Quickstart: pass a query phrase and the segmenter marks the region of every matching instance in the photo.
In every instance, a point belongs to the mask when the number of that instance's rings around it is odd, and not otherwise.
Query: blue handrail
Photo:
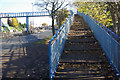
[[[85,13],[77,12],[78,15],[83,16],[83,17],[85,21],[85,23],[86,21],[93,32],[95,36],[102,48],[106,56],[114,70],[117,76],[120,77],[120,42],[119,44],[117,40],[120,40],[120,37],[106,27],[100,23],[96,20],[94,19],[90,16],[87,14],[88,15],[83,14]]]
[[[85,14],[78,11],[77,12],[80,16],[84,16],[85,21],[87,21],[86,17],[88,16],[88,17],[94,21],[96,22],[94,23],[97,23],[103,27],[110,35],[111,33],[111,37],[112,35],[115,39],[120,40],[120,37],[113,32],[102,24],[87,14],[86,16]]]
[[[51,39],[49,42],[49,77],[50,79],[54,78],[56,71],[57,67],[59,63],[60,58],[64,48],[65,42],[67,38],[69,31],[70,28],[73,21],[74,15],[72,11],[70,10],[71,13],[65,22],[56,33]]]

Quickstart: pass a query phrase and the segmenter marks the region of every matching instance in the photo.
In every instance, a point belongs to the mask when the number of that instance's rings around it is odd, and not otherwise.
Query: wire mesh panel
[[[69,17],[65,22],[60,28],[49,42],[49,77],[50,79],[54,78],[57,67],[59,63],[60,58],[64,48],[65,42],[67,38],[71,25],[73,21],[74,15],[72,11],[70,11],[71,13],[69,16]]]
[[[120,43],[117,42],[117,40],[120,40],[120,36],[119,38],[117,35],[107,28],[91,17],[87,14],[86,16],[84,13],[82,13],[78,12],[78,13],[81,17],[82,15],[85,21],[86,21],[93,32],[95,36],[102,48],[106,55],[106,56],[108,59],[110,63],[114,69],[118,77],[119,75],[120,77]]]

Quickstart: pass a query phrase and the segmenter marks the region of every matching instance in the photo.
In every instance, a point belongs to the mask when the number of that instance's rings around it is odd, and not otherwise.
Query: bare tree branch
[[[40,3],[36,3],[36,6],[40,7],[41,9],[41,7],[48,11],[48,12],[50,15],[52,19],[52,28],[53,36],[55,34],[54,23],[55,16],[57,11],[61,8],[63,7],[61,6],[64,6],[65,8],[68,4],[65,5],[65,7],[64,5],[65,1],[66,0],[40,0]]]
[[[58,0],[57,0],[55,4],[55,7],[58,3]]]
[[[64,3],[65,2],[61,2],[61,5],[53,12],[55,12],[59,9],[61,8]]]

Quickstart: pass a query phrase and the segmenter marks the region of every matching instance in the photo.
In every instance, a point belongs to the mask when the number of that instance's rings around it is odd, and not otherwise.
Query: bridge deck
[[[68,80],[117,80],[117,78],[107,59],[105,56],[105,54],[103,53],[101,48],[94,36],[92,32],[88,26],[84,21],[83,18],[77,15],[75,15],[74,21],[72,26],[70,30],[70,32],[67,40],[66,43],[63,54],[62,55],[58,68],[57,73],[56,71],[55,79],[60,78],[58,79],[63,80],[64,78]]]
[[[50,16],[48,12],[46,11],[42,12],[24,12],[12,13],[0,13],[0,18],[4,18],[15,17],[27,17],[25,16],[29,17],[33,17],[44,16]]]

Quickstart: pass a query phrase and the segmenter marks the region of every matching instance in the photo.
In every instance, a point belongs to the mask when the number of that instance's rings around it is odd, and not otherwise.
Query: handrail
[[[87,14],[89,18],[90,18],[95,21],[95,22],[99,24],[99,27],[101,25],[107,32],[113,36],[115,37],[113,38],[120,40],[120,37],[109,29],[99,22]]]
[[[57,67],[59,63],[60,58],[64,48],[65,42],[67,38],[69,31],[70,28],[73,21],[74,15],[72,11],[70,10],[71,13],[65,22],[56,33],[51,39],[49,42],[49,77],[50,79],[54,78],[56,71]]]
[[[101,47],[110,63],[114,70],[117,76],[120,77],[120,42],[119,44],[117,40],[120,40],[120,37],[118,36],[113,32],[103,25],[93,18],[88,15],[89,14],[85,15],[84,13],[78,12],[77,13],[78,15],[83,16],[83,17],[85,21],[85,23],[86,21],[93,32],[96,38],[101,46]]]
[[[101,24],[102,28],[104,28],[110,35],[111,33],[112,37],[113,35],[116,40],[120,40],[120,37],[109,29],[102,24],[92,17],[87,14],[88,17],[94,21],[99,24],[99,27]],[[79,13],[81,12],[77,11],[78,14],[80,14],[80,16],[86,15],[83,13]]]

